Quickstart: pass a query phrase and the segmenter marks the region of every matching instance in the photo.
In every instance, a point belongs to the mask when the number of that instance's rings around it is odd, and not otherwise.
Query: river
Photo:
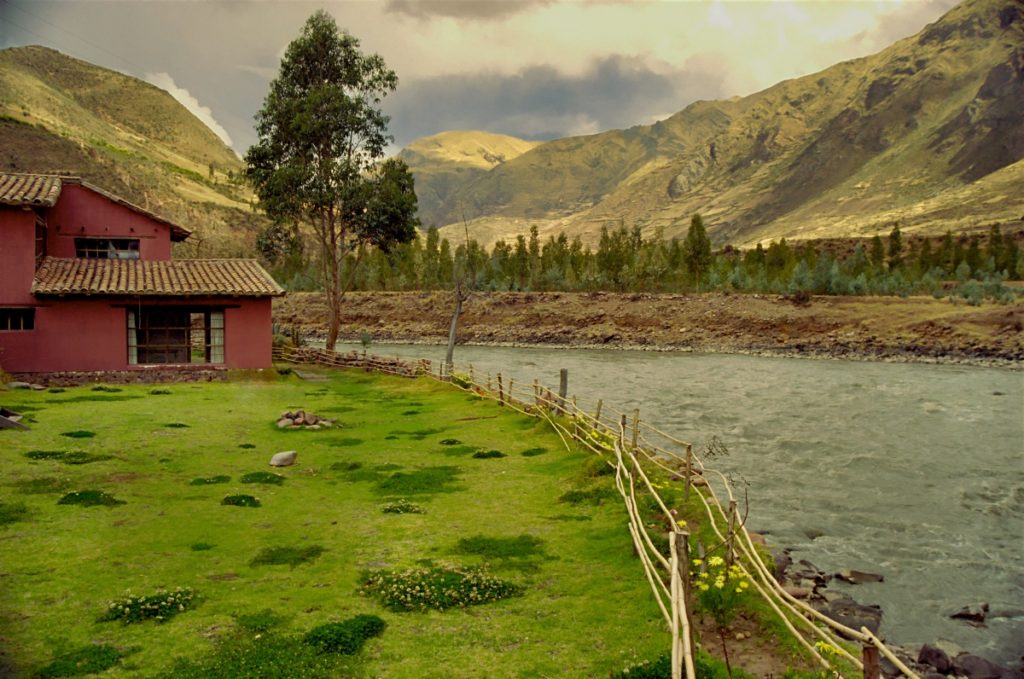
[[[569,370],[569,393],[603,400],[625,413],[639,407],[642,419],[699,447],[716,435],[730,452],[713,463],[720,470],[740,476],[749,484],[749,529],[767,532],[772,543],[793,548],[793,560],[807,559],[829,573],[848,567],[883,574],[885,582],[855,586],[829,585],[845,589],[859,601],[883,606],[882,632],[892,644],[919,644],[945,638],[991,660],[1007,664],[1024,656],[1024,372],[948,365],[902,364],[658,352],[459,346],[455,352],[457,366],[473,365],[475,370],[557,387],[560,367]],[[443,346],[373,345],[373,354],[443,360]],[[986,601],[992,609],[984,630],[947,617],[962,606]]]

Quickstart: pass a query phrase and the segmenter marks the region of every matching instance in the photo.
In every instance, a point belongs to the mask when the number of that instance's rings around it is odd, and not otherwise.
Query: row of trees
[[[944,281],[968,282],[1019,279],[1024,271],[1024,257],[1012,234],[1005,234],[995,225],[984,240],[977,235],[966,239],[948,234],[937,242],[927,239],[905,241],[897,226],[885,241],[879,237],[840,251],[838,244],[806,242],[795,246],[784,240],[744,251],[729,248],[713,253],[701,216],[694,216],[685,239],[664,239],[659,233],[645,239],[639,229],[603,230],[596,250],[562,234],[542,242],[536,229],[512,242],[498,241],[489,251],[472,239],[454,246],[431,227],[424,237],[389,249],[366,252],[359,262],[353,254],[342,264],[358,290],[411,290],[452,288],[454,280],[467,280],[477,290],[548,291],[694,291],[727,290],[784,294],[800,293],[851,295],[941,293]],[[316,289],[315,280],[306,274],[303,255],[280,258],[277,272],[291,289]]]

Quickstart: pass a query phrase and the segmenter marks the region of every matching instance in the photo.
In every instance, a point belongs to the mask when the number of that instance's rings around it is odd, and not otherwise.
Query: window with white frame
[[[153,306],[127,310],[127,336],[128,362],[132,365],[167,364],[224,364],[224,347],[225,337],[224,312],[220,309],[201,309],[171,306]]]

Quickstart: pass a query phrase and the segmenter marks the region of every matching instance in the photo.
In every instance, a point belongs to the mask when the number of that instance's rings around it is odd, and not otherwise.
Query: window
[[[224,312],[220,310],[197,309],[185,307],[144,307],[127,311],[128,336],[128,362],[133,365],[160,364],[220,364],[224,362]]]
[[[108,259],[139,259],[139,239],[82,238],[75,238],[76,257],[81,258]]]
[[[0,308],[0,331],[25,331],[34,330],[35,308]]]

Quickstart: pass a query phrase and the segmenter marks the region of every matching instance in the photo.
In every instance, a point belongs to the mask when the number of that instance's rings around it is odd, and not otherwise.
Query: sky
[[[818,71],[840,61],[870,54],[918,31],[957,3],[953,0],[830,0],[785,2],[769,0],[350,0],[322,3],[296,1],[0,0],[0,48],[38,44],[148,81],[168,91],[240,154],[257,140],[253,122],[288,43],[299,35],[307,18],[320,7],[333,14],[339,26],[360,40],[362,51],[380,54],[399,77],[399,88],[384,101],[396,150],[420,137],[448,130],[484,130],[537,141],[656,122],[696,101],[748,95],[782,80]]]

